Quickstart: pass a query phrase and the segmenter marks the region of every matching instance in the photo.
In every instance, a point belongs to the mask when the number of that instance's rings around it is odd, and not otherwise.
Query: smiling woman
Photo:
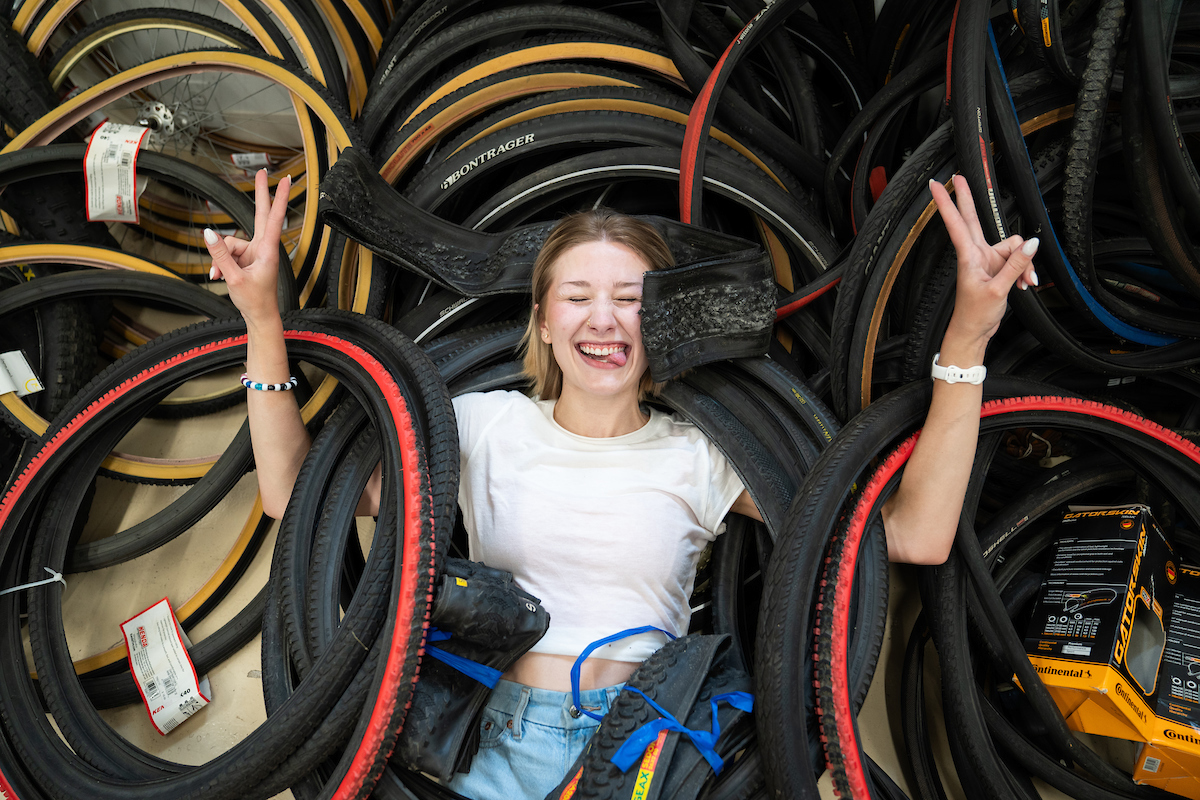
[[[561,781],[636,668],[669,639],[688,633],[689,603],[701,551],[718,536],[729,511],[762,518],[727,457],[693,424],[644,402],[654,392],[641,335],[642,280],[645,272],[672,265],[670,252],[652,224],[604,209],[568,216],[550,233],[535,262],[524,365],[535,394],[501,391],[470,393],[454,398],[461,475],[457,496],[472,560],[511,573],[518,587],[540,599],[551,620],[546,635],[512,665],[492,691],[478,726],[479,750],[466,773],[457,773],[449,786],[473,800],[543,797]],[[983,238],[965,182],[957,185],[958,209],[941,186],[930,186],[958,251],[959,269],[955,311],[931,375],[938,379],[927,423],[898,489],[882,510],[892,560],[944,562],[954,534],[978,431],[982,353],[1003,314],[1010,286],[1036,284],[1030,260],[1038,244],[1015,237],[990,247]],[[265,171],[256,177],[257,211],[252,242],[206,232],[215,278],[223,277],[248,326],[248,408],[260,490],[266,513],[278,517],[285,509],[311,443],[288,385],[290,374],[275,290],[279,240],[290,181],[284,178],[272,204]],[[358,506],[358,514],[377,514],[382,473],[378,466]],[[573,675],[581,692],[572,698]]]
[[[601,208],[568,216],[552,230],[533,265],[533,303],[525,337],[525,372],[535,385],[533,398],[517,392],[475,393],[454,398],[461,452],[460,502],[472,559],[511,572],[522,587],[538,597],[552,619],[547,633],[505,673],[488,701],[480,732],[480,750],[467,774],[456,775],[449,786],[469,798],[542,797],[561,780],[599,723],[576,709],[570,690],[572,664],[591,643],[635,627],[644,631],[602,645],[579,667],[580,708],[603,713],[638,665],[671,638],[687,633],[698,558],[722,528],[722,519],[746,490],[723,454],[694,425],[641,402],[654,391],[641,334],[642,283],[645,272],[672,266],[671,252],[652,224]]]
[[[533,380],[535,395],[545,400],[561,399],[555,419],[574,430],[587,425],[589,436],[613,436],[639,428],[646,420],[637,403],[653,390],[640,335],[642,280],[644,272],[673,266],[672,253],[654,228],[641,220],[603,209],[569,215],[556,226],[537,255],[532,278],[534,302],[524,340],[526,374]],[[615,428],[601,429],[600,411],[588,398],[609,396],[624,395],[622,418]],[[578,418],[568,425],[560,414],[574,412],[580,402]]]

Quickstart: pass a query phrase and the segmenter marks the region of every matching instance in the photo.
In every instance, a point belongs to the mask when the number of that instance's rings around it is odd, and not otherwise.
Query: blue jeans
[[[541,800],[560,783],[599,725],[598,721],[582,714],[577,718],[571,715],[572,700],[570,692],[555,692],[501,680],[494,689],[484,709],[480,724],[480,748],[471,765],[470,773],[457,773],[447,786],[472,800]],[[622,689],[622,685],[581,692],[581,705],[603,717]]]

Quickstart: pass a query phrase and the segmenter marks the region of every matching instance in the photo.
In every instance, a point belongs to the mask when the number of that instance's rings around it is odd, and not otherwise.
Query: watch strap
[[[945,381],[950,384],[959,383],[966,383],[978,385],[984,381],[987,371],[986,366],[980,365],[965,369],[952,365],[943,366],[939,364],[940,352],[933,357],[931,369],[931,378]]]

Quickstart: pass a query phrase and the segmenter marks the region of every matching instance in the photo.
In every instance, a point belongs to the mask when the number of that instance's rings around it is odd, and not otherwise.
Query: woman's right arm
[[[264,383],[286,383],[291,377],[277,297],[280,240],[287,209],[290,175],[279,182],[272,202],[265,169],[258,172],[255,179],[256,207],[254,236],[249,242],[232,236],[222,238],[208,228],[204,235],[213,262],[210,278],[226,280],[230,298],[246,321],[248,335],[246,373],[252,381]],[[274,518],[282,517],[311,442],[293,392],[247,390],[247,409],[259,487],[265,514]],[[361,514],[376,514],[380,478],[376,469],[357,512]]]

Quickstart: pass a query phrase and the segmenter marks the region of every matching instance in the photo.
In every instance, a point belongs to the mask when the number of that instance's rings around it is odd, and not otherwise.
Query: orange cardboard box
[[[1200,569],[1179,564],[1175,552],[1145,505],[1073,509],[1064,516],[1025,642],[1030,659],[1073,730],[1143,743],[1134,780],[1200,800]]]

